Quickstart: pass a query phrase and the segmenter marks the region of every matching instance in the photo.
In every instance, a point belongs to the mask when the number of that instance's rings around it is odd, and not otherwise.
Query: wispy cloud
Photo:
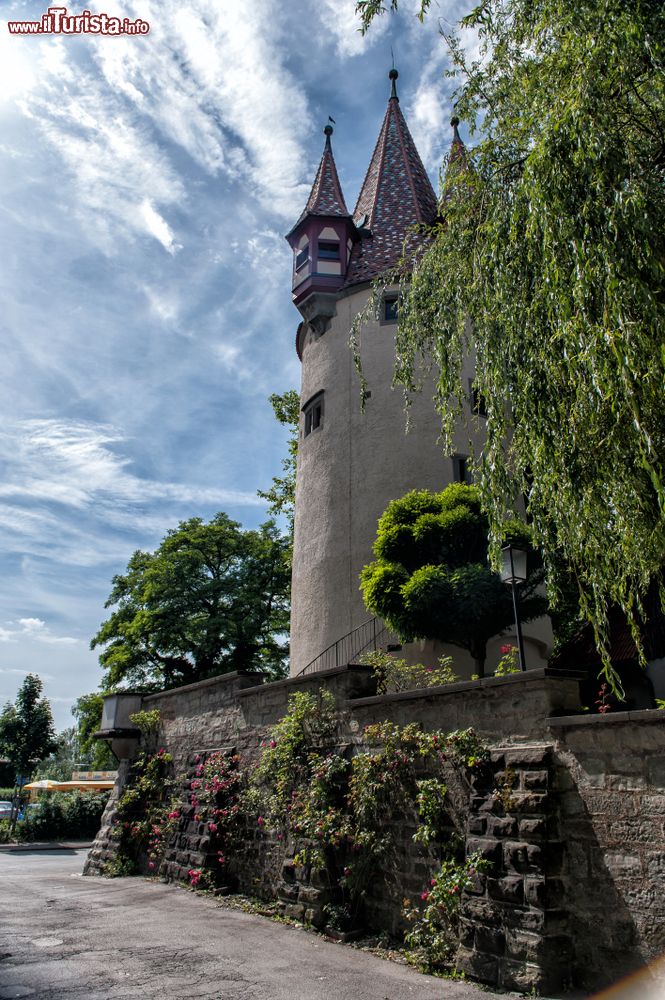
[[[390,24],[390,17],[384,16],[376,19],[370,32],[363,36],[360,32],[360,19],[356,12],[356,0],[320,0],[320,16],[326,31],[333,36],[337,53],[340,57],[345,58],[361,55],[371,46],[376,44],[388,31]]]
[[[87,507],[100,502],[138,503],[159,498],[185,503],[227,503],[262,506],[255,493],[195,486],[183,483],[150,481],[131,472],[129,459],[118,453],[118,448],[123,442],[123,436],[113,427],[51,419],[18,422],[0,431],[0,457],[6,464],[5,476],[0,486],[0,497],[13,497],[58,503],[75,508]]]

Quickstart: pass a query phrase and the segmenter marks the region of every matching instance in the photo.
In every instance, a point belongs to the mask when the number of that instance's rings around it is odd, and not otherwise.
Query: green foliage
[[[413,925],[404,938],[408,946],[407,960],[423,972],[438,972],[453,960],[459,937],[459,907],[461,895],[464,891],[473,888],[478,874],[488,871],[489,863],[478,854],[472,854],[461,863],[449,858],[444,859],[430,881],[429,887],[421,893],[421,908],[409,906],[405,909],[405,916]]]
[[[467,649],[475,659],[478,673],[483,677],[487,640],[513,623],[514,615],[510,591],[488,565],[488,522],[481,510],[479,490],[473,486],[453,484],[439,493],[413,491],[391,502],[379,521],[374,551],[378,559],[364,568],[361,575],[361,587],[366,606],[382,618],[406,641],[419,637],[438,639]],[[516,519],[504,524],[503,539],[530,549],[528,580],[519,586],[520,615],[525,622],[547,611],[547,601],[535,592],[543,578],[542,562],[531,548],[529,530]]]
[[[361,16],[361,34],[365,34],[375,17],[382,15],[389,9],[392,11],[398,11],[398,0],[390,0],[390,8],[386,7],[381,0],[357,0],[355,11]],[[420,0],[419,8],[416,12],[417,18],[422,22],[431,4],[431,0]]]
[[[256,815],[259,828],[272,827],[294,850],[297,863],[311,865],[326,877],[334,896],[325,909],[330,928],[349,931],[359,919],[364,898],[374,880],[390,877],[400,864],[394,824],[395,816],[413,817],[417,827],[414,840],[423,846],[429,860],[433,849],[439,854],[440,871],[435,878],[465,888],[475,861],[460,858],[459,838],[451,833],[447,807],[448,786],[444,778],[444,769],[480,767],[488,758],[487,750],[471,729],[451,734],[423,732],[416,723],[402,727],[388,722],[366,728],[363,739],[368,748],[349,759],[329,745],[336,735],[336,717],[331,696],[326,692],[325,701],[301,692],[291,700],[289,712],[271,731],[251,780],[245,808]],[[436,941],[427,942],[425,930],[417,924],[419,963],[427,953],[433,966],[442,962],[442,941],[446,938],[446,961],[451,955],[456,926],[450,915],[445,929],[438,928]],[[456,907],[450,899],[447,912],[451,914]]]
[[[501,647],[502,656],[494,672],[494,676],[500,677],[520,672],[518,647],[510,644]]]
[[[103,647],[99,659],[106,671],[104,683],[111,689],[125,682],[148,690],[183,684],[235,670],[263,671],[272,678],[284,675],[289,617],[290,545],[270,521],[257,530],[244,531],[224,513],[219,513],[207,524],[195,517],[170,530],[154,554],[138,551],[130,559],[126,573],[116,576],[106,607],[117,607],[92,640],[91,647]]]
[[[372,666],[377,682],[377,692],[381,694],[445,685],[457,682],[459,678],[452,668],[453,662],[452,657],[443,656],[439,659],[437,667],[428,667],[422,664],[410,664],[404,659],[378,650],[363,654],[360,658],[360,662]]]
[[[8,702],[0,715],[0,753],[8,759],[18,774],[25,776],[29,775],[35,763],[56,749],[56,741],[50,705],[47,699],[41,697],[43,685],[38,675],[28,674],[20,688],[14,704]]]
[[[172,771],[173,756],[161,749],[155,754],[141,754],[132,765],[132,776],[117,802],[112,835],[118,843],[115,858],[104,866],[104,874],[108,876],[138,874],[146,856],[151,870],[157,867],[157,863],[161,858],[163,841],[177,819],[174,799],[175,787]]]
[[[130,720],[140,731],[142,735],[146,739],[157,735],[161,721],[161,714],[159,709],[155,709],[148,711],[141,711],[130,715]]]
[[[209,841],[206,869],[190,869],[188,874],[190,885],[194,888],[208,889],[228,880],[227,863],[229,854],[236,845],[242,817],[241,807],[244,776],[238,768],[239,756],[218,751],[206,756],[197,756],[195,775],[189,782],[188,803],[196,822],[206,824],[206,834]],[[181,819],[181,809],[177,807],[169,815],[169,820],[177,822],[173,828],[186,826],[186,818]]]
[[[442,190],[443,221],[415,268],[404,261],[395,378],[408,394],[418,387],[418,362],[436,360],[436,398],[447,448],[465,407],[464,360],[475,350],[477,387],[487,404],[486,441],[480,465],[480,490],[489,517],[493,557],[496,561],[503,527],[516,495],[524,494],[536,541],[546,554],[550,590],[555,593],[559,585],[555,559],[562,558],[578,587],[583,613],[593,623],[608,679],[615,683],[605,645],[608,607],[619,604],[635,627],[650,580],[662,570],[665,552],[665,424],[661,410],[665,368],[665,152],[665,7],[659,3],[621,0],[482,0],[461,23],[481,36],[478,58],[468,59],[457,37],[446,36],[458,80],[457,112],[479,136],[475,149],[449,163]],[[366,28],[381,6],[373,0],[359,5]]]
[[[268,739],[264,744],[261,757],[251,777],[247,806],[258,814],[257,821],[259,826],[266,824],[278,827],[284,832],[289,825],[296,834],[314,835],[317,839],[305,849],[308,861],[316,860],[321,867],[324,863],[315,842],[323,838],[316,833],[325,826],[329,838],[336,839],[336,833],[331,822],[332,799],[337,775],[345,766],[341,758],[326,749],[334,740],[338,723],[334,698],[331,692],[322,689],[317,695],[298,691],[290,697],[287,714],[271,729]]]
[[[283,515],[287,520],[291,541],[293,536],[295,509],[295,495],[300,407],[299,393],[295,390],[288,390],[282,394],[273,394],[269,397],[276,419],[281,424],[291,429],[287,444],[287,456],[282,461],[283,477],[273,477],[271,488],[266,491],[258,490],[258,495],[269,502],[269,512],[276,516]]]
[[[42,795],[37,802],[36,807],[29,810],[27,818],[18,822],[12,832],[10,822],[0,822],[0,843],[14,841],[23,842],[50,841],[66,839],[77,840],[87,840],[95,836],[99,828],[102,814],[109,796],[108,792],[96,793],[75,791],[63,793],[50,793]]]
[[[71,780],[73,770],[88,766],[89,761],[81,752],[76,728],[70,727],[56,736],[55,746],[50,755],[42,760],[35,766],[32,776],[33,780],[48,779],[59,781]]]
[[[102,717],[104,694],[95,692],[78,697],[71,711],[77,721],[77,739],[82,757],[89,765],[92,770],[115,770],[117,766],[117,761],[112,753],[108,742],[93,739],[94,734],[100,730]]]

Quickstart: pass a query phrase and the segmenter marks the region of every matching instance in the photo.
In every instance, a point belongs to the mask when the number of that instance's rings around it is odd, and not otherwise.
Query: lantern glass
[[[507,545],[502,550],[502,557],[501,580],[505,583],[518,583],[526,581],[527,577],[527,555],[526,551],[511,545]]]

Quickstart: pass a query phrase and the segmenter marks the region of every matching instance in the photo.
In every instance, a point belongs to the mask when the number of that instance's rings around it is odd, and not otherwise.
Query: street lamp
[[[525,582],[527,578],[527,552],[510,544],[502,548],[502,557],[501,580],[511,585],[518,647],[519,662],[521,672],[526,670],[523,639],[518,610],[516,584]]]

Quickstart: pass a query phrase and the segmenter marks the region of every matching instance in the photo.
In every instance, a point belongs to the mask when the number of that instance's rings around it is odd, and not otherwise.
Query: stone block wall
[[[583,985],[598,985],[612,982],[665,951],[665,716],[663,711],[642,711],[549,720],[549,728],[556,741],[556,774],[560,831],[566,845],[567,880],[564,904],[575,945],[574,978]]]
[[[260,686],[253,675],[229,675],[143,699],[145,709],[160,708],[162,722],[159,743],[174,754],[178,774],[189,769],[193,756],[215,747],[235,747],[243,769],[251,766],[270,727],[285,713],[291,692],[326,687],[334,692],[343,719],[341,736],[352,752],[362,750],[364,726],[387,720],[403,725],[417,721],[425,730],[474,728],[492,747],[492,773],[469,790],[456,789],[455,822],[465,838],[468,854],[478,849],[493,862],[493,871],[463,898],[460,968],[478,980],[512,989],[552,989],[571,984],[597,987],[648,961],[665,948],[665,762],[665,712],[611,713],[605,716],[580,715],[578,678],[545,670],[415,692],[376,696],[371,669],[359,666]],[[235,870],[237,886],[246,892],[279,899],[285,913],[319,923],[327,891],[310,873],[296,869],[281,844],[260,830],[248,830]],[[402,900],[421,891],[430,869],[413,844],[410,817],[394,818],[401,861],[395,884],[379,886],[367,902],[368,923],[392,931],[403,928]],[[174,858],[173,877],[202,852],[190,837]],[[111,847],[102,833],[91,854],[89,872],[96,871]],[[107,833],[112,814],[104,818]]]

